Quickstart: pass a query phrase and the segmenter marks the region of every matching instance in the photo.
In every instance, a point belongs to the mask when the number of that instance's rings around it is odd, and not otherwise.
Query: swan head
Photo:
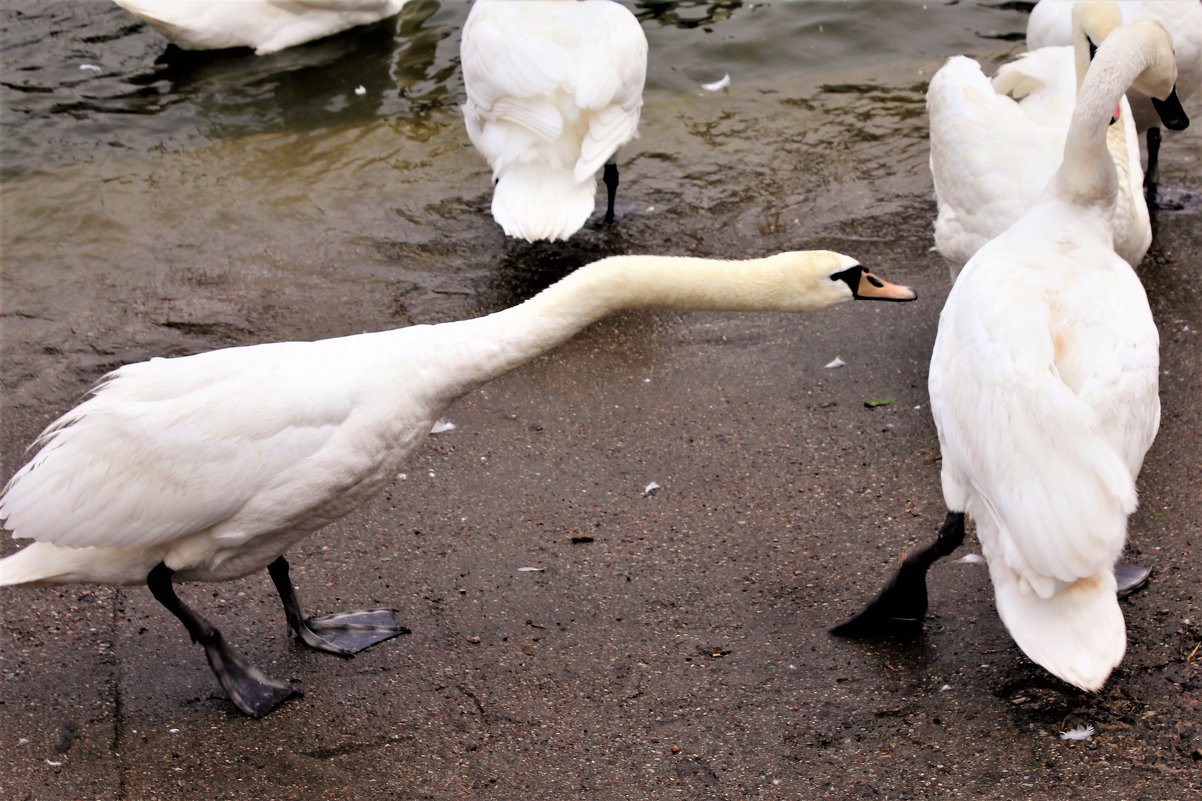
[[[798,311],[820,309],[850,301],[914,301],[919,295],[908,286],[890,283],[851,257],[831,250],[791,250],[760,260],[751,260],[743,263],[750,268],[737,278],[741,290],[751,297],[740,308],[777,309],[783,311]],[[757,261],[765,270],[755,267]]]
[[[1132,83],[1132,87],[1149,97],[1164,126],[1171,130],[1182,130],[1188,126],[1189,120],[1177,95],[1176,86],[1178,71],[1170,34],[1158,21],[1140,20],[1128,24],[1147,30],[1145,37],[1154,54],[1150,64]]]
[[[782,256],[797,258],[802,266],[800,273],[808,279],[802,287],[802,291],[830,305],[851,300],[879,300],[899,302],[916,300],[918,294],[910,287],[892,283],[880,277],[852,257],[829,251],[806,251],[786,254]]]
[[[1115,0],[1089,0],[1074,3],[1072,9],[1072,33],[1076,65],[1077,82],[1079,86],[1097,49],[1113,30],[1123,24],[1121,9]]]

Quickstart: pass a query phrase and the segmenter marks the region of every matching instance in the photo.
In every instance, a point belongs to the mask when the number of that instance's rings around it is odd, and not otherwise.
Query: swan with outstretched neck
[[[948,512],[936,542],[908,557],[893,580],[867,609],[835,629],[836,633],[860,634],[921,620],[927,609],[925,574],[930,565],[962,544],[966,515],[973,517],[994,588],[998,613],[1018,646],[1035,662],[1066,682],[1087,690],[1099,690],[1125,653],[1125,626],[1112,569],[1126,542],[1128,516],[1136,509],[1136,479],[1159,426],[1158,335],[1142,284],[1129,264],[1115,254],[1109,221],[1118,177],[1105,142],[1114,107],[1131,84],[1158,99],[1170,95],[1177,74],[1169,35],[1157,22],[1139,21],[1116,28],[1099,48],[1079,92],[1060,166],[1044,198],[1007,230],[980,249],[959,276],[942,311],[929,374],[930,401],[942,453],[941,483]]]
[[[298,691],[252,667],[209,621],[178,599],[172,582],[231,580],[267,568],[280,596],[290,629],[300,642],[320,650],[345,656],[406,631],[389,608],[306,618],[300,608],[283,554],[292,545],[359,506],[390,481],[450,403],[467,392],[553,348],[609,313],[630,308],[809,311],[856,299],[913,300],[913,290],[883,281],[850,257],[827,251],[804,251],[740,261],[681,257],[615,256],[585,266],[520,305],[480,318],[323,340],[253,345],[125,365],[102,378],[90,397],[49,426],[33,444],[36,454],[9,481],[0,500],[0,519],[16,538],[36,541],[0,561],[0,585],[34,586],[76,582],[145,585],[203,647],[215,675],[239,710],[260,717]]]

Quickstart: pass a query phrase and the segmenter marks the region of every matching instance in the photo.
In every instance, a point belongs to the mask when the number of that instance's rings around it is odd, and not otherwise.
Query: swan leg
[[[202,645],[211,668],[231,700],[240,711],[257,718],[262,717],[291,697],[302,695],[300,690],[286,683],[271,679],[248,662],[243,655],[227,643],[221,633],[209,621],[182,602],[175,593],[172,584],[173,571],[160,562],[147,576],[147,585],[154,598],[183,623],[193,641]]]
[[[862,611],[831,629],[836,636],[874,636],[901,629],[909,630],[917,627],[925,617],[928,605],[925,577],[928,569],[937,560],[950,554],[963,543],[965,535],[965,514],[949,511],[934,543],[907,556],[895,575],[890,579],[877,597]]]
[[[304,617],[296,592],[289,576],[289,565],[282,555],[267,567],[282,602],[289,626],[297,640],[313,649],[348,657],[378,643],[411,632],[397,622],[395,609],[362,610],[321,616]]]
[[[1146,200],[1150,206],[1155,204],[1158,175],[1158,164],[1161,135],[1158,127],[1151,127],[1146,132],[1146,139],[1148,155],[1148,164],[1144,176],[1143,186]]]
[[[1150,578],[1151,569],[1141,566],[1122,563],[1116,563],[1113,567],[1113,571],[1117,585],[1117,594],[1119,598],[1125,598],[1146,586]]]
[[[609,162],[604,165],[603,174],[603,181],[607,189],[607,210],[604,219],[605,225],[614,222],[616,192],[618,187],[619,179],[618,169],[615,162]]]

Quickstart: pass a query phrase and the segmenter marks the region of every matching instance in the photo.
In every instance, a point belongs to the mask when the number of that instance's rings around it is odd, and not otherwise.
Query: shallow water
[[[0,97],[4,105],[2,159],[6,174],[127,150],[142,152],[155,147],[195,147],[207,142],[261,133],[306,132],[379,120],[420,120],[455,105],[463,96],[458,64],[459,31],[470,7],[466,0],[412,0],[396,19],[259,59],[245,50],[191,58],[177,49],[166,53],[162,37],[107,0],[12,0],[0,12],[0,41],[3,51]],[[642,0],[628,3],[642,21],[651,52],[648,88],[653,91],[687,92],[728,72],[737,83],[942,57],[964,51],[993,51],[997,39],[1022,35],[1025,13],[978,3],[931,3],[890,0],[740,2],[736,0]]]
[[[931,215],[923,94],[928,76],[949,54],[967,52],[992,64],[1019,49],[1027,14],[1013,4],[853,1],[739,2],[735,0],[630,3],[649,37],[651,57],[640,137],[620,152],[619,224],[606,230],[584,229],[567,246],[537,247],[506,241],[488,213],[491,183],[487,168],[466,139],[457,106],[463,95],[458,66],[458,35],[470,3],[413,0],[392,20],[262,58],[240,50],[196,55],[179,51],[110,2],[14,0],[0,10],[0,64],[4,367],[3,386],[9,399],[54,397],[52,383],[72,392],[101,369],[158,353],[190,352],[232,342],[319,337],[464,316],[514,303],[583,262],[613,252],[670,252],[736,256],[799,247],[829,247],[833,237],[929,237]],[[874,234],[859,219],[905,212],[905,228]],[[730,74],[730,88],[713,94],[699,85]]]

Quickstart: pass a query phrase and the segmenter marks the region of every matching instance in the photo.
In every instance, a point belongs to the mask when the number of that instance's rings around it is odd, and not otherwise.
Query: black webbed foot
[[[346,656],[351,656],[369,647],[397,636],[410,633],[410,629],[400,624],[396,618],[396,611],[391,609],[353,611],[306,618],[304,622],[309,637],[298,634],[298,638],[315,649]]]
[[[1128,597],[1148,585],[1152,570],[1142,566],[1116,563],[1112,569],[1117,583],[1117,597],[1122,598]]]
[[[375,644],[411,632],[397,622],[395,609],[360,610],[306,618],[301,610],[294,586],[290,580],[288,562],[281,555],[267,568],[282,602],[289,626],[297,640],[313,649],[342,656],[349,657]]]
[[[214,630],[215,639],[202,643],[210,666],[230,699],[239,710],[252,717],[261,718],[288,699],[303,695],[302,691],[287,683],[270,678],[245,660],[241,653],[227,644],[219,631]]]
[[[877,597],[860,612],[832,628],[831,633],[838,636],[857,637],[873,637],[893,633],[913,633],[919,629],[929,607],[925,581],[927,570],[935,561],[951,553],[962,544],[965,534],[964,513],[949,512],[934,543],[907,556],[895,575],[889,580]]]
[[[203,647],[211,669],[235,706],[244,713],[257,718],[267,714],[289,698],[302,695],[300,690],[284,682],[272,679],[250,664],[243,655],[227,643],[221,633],[209,621],[182,602],[175,593],[172,584],[173,571],[160,562],[147,576],[147,585],[153,596],[184,624],[192,640]]]

